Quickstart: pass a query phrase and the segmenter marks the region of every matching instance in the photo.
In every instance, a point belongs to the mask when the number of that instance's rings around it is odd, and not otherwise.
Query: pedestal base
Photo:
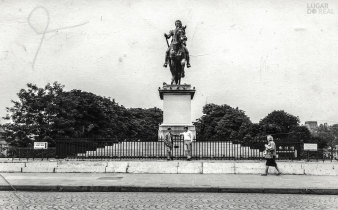
[[[195,87],[192,88],[190,84],[174,85],[169,85],[164,83],[162,88],[159,88],[159,92],[161,100],[163,100],[163,123],[159,127],[158,137],[163,139],[166,133],[168,128],[170,127],[173,135],[178,135],[184,131],[184,127],[188,127],[188,128],[193,134],[196,139],[196,131],[195,127],[192,123],[191,118],[191,100],[193,99],[195,92]]]

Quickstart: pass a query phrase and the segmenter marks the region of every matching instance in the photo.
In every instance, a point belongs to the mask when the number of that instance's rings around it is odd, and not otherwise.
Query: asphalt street
[[[278,194],[255,194],[233,193],[172,193],[118,192],[18,192],[2,191],[0,194],[0,206],[1,210],[24,209],[40,210],[63,209],[76,209],[87,210],[98,209],[102,210],[109,209],[122,209],[126,210],[133,209],[137,210],[144,209],[201,209],[205,210],[210,209],[285,209],[338,209],[338,195],[322,195]]]

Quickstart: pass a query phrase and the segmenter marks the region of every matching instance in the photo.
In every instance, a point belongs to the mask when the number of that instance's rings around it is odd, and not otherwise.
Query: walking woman
[[[278,173],[276,174],[279,175],[281,174],[278,168],[275,160],[276,156],[276,145],[274,141],[273,142],[273,137],[270,135],[268,135],[267,138],[268,144],[265,144],[265,150],[266,166],[265,173],[261,175],[263,176],[267,176],[268,172],[269,166],[271,166],[275,167]]]

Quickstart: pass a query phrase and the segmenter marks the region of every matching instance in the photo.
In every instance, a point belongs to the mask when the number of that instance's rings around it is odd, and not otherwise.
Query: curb
[[[330,195],[338,195],[338,189],[326,189],[312,188],[308,189],[304,188],[230,188],[208,187],[149,187],[127,186],[69,186],[51,185],[47,186],[29,185],[12,185],[18,191],[26,191],[47,192],[45,191],[54,192],[179,192],[192,193],[196,192],[211,193],[242,193],[281,194],[307,194]],[[13,191],[13,187],[6,185],[0,185],[0,191]]]

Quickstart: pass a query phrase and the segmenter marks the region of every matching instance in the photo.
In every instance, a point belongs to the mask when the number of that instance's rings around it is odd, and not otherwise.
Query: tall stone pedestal
[[[176,85],[172,85],[164,84],[162,88],[159,88],[159,94],[162,101],[163,99],[163,123],[159,127],[159,138],[164,138],[165,133],[167,132],[167,128],[171,127],[173,135],[178,135],[184,131],[184,127],[187,126],[192,133],[194,134],[194,138],[196,138],[196,132],[195,127],[192,123],[191,118],[191,100],[193,99],[195,92],[195,86],[193,89],[190,84]]]

